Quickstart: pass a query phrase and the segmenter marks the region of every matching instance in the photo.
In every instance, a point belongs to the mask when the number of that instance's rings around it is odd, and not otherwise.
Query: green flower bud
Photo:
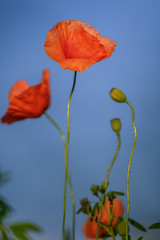
[[[125,95],[120,89],[114,88],[113,89],[112,88],[110,92],[110,96],[114,101],[121,102],[126,102],[126,98],[127,99]]]
[[[109,200],[112,206],[113,203],[113,199],[117,198],[116,197],[116,194],[115,196],[114,192],[111,191],[107,193],[108,200]]]
[[[126,223],[127,222],[124,221],[120,222],[117,229],[120,236],[125,236],[126,234]]]
[[[91,190],[93,194],[93,195],[98,196],[98,189],[99,187],[95,185],[93,185],[91,186]]]
[[[107,183],[103,182],[102,183],[99,187],[99,192],[103,193],[101,194],[105,193],[106,189],[106,184]]]
[[[117,132],[118,134],[121,129],[121,123],[120,119],[112,119],[111,122],[111,126],[114,132],[115,130],[116,134]]]
[[[88,199],[89,198],[85,198],[81,200],[80,203],[82,208],[82,212],[88,215],[92,209],[91,208],[90,203]]]

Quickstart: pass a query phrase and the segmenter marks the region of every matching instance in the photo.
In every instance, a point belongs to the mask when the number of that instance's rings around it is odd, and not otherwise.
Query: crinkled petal
[[[115,41],[112,41],[108,38],[102,38],[97,30],[96,30],[90,25],[84,22],[75,20],[68,21],[64,21],[60,22],[49,31],[46,37],[46,41],[44,47],[46,52],[49,57],[55,61],[59,62],[60,65],[65,69],[69,69],[73,71],[77,71],[82,72],[88,68],[93,64],[106,58],[112,55],[112,53],[116,44]]]
[[[88,68],[95,63],[97,62],[95,60],[87,59],[83,59],[79,58],[81,59],[67,59],[63,61],[60,61],[59,63],[60,65],[64,70],[69,69],[69,70],[82,72]]]
[[[15,97],[12,96],[9,105],[7,112],[3,117],[2,120],[3,123],[8,123],[8,124],[27,118],[34,118],[38,117],[43,114],[45,110],[49,107],[50,101],[50,87],[49,83],[50,81],[50,77],[49,70],[47,69],[43,71],[43,75],[41,83],[37,85],[30,87],[28,87],[25,91],[20,93],[19,95],[15,95]]]
[[[16,83],[15,84],[11,89],[9,93],[8,99],[9,98],[11,100],[15,97],[19,95],[23,92],[29,88],[29,87],[28,83],[24,80],[21,80]]]

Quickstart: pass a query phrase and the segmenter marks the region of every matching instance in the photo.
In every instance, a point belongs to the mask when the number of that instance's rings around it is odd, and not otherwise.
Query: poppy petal
[[[29,88],[29,87],[28,83],[24,80],[21,80],[17,82],[11,89],[9,93],[8,99],[9,98],[11,100],[16,96],[17,96]]]
[[[6,114],[2,117],[2,121],[3,123],[7,123],[9,124],[27,118],[36,118],[42,115],[47,108],[49,107],[50,103],[50,84],[49,86],[50,78],[50,74],[48,69],[47,69],[43,71],[43,73],[42,80],[40,84],[26,88],[27,85],[23,82],[21,81],[15,84],[15,85],[11,90],[9,95],[10,101],[8,109]],[[19,88],[19,91],[17,87],[21,86],[22,88]],[[26,90],[22,91],[21,92],[22,89],[23,88]]]
[[[59,62],[63,69],[69,69],[73,71],[77,71],[82,72],[88,68],[95,63],[104,59],[112,55],[112,53],[115,49],[116,43],[115,41],[111,41],[110,39],[106,37],[102,38],[97,30],[96,30],[90,25],[84,22],[76,20],[71,20],[69,21],[64,21],[60,22],[49,31],[46,37],[46,41],[44,47],[46,52],[49,57],[55,61]]]

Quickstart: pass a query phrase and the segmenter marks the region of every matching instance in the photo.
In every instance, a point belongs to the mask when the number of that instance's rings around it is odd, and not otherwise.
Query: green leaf
[[[123,192],[115,191],[111,191],[114,195],[123,196],[126,194]]]
[[[78,214],[81,212],[82,212],[82,207],[75,213]]]
[[[4,218],[12,211],[12,208],[9,206],[4,198],[0,196],[0,223],[3,219]]]
[[[137,239],[138,240],[142,240],[143,238],[143,236],[142,236]]]
[[[29,222],[18,222],[20,223],[15,223],[10,225],[9,227],[12,232],[18,239],[25,240],[29,240],[31,239],[27,236],[26,232],[31,231],[41,232],[43,230],[38,226]]]
[[[155,223],[153,224],[149,227],[147,228],[150,229],[160,229],[160,221],[159,223]]]
[[[130,223],[132,225],[136,228],[143,232],[144,232],[148,231],[139,223],[134,220],[129,218],[128,220]]]
[[[2,236],[1,240],[8,240],[7,234],[5,229],[4,226],[0,225],[1,238]]]
[[[13,232],[13,233],[15,236],[17,238],[21,240],[32,240],[28,237],[30,236],[28,236],[24,233],[16,231],[17,232]]]
[[[18,230],[22,232],[31,231],[41,232],[42,230],[43,229],[39,227],[39,226],[29,222],[17,222],[19,223],[14,223],[10,225],[10,229],[13,230]]]
[[[96,211],[99,206],[98,202],[96,202],[93,208],[92,212],[92,216],[94,219],[95,213]]]

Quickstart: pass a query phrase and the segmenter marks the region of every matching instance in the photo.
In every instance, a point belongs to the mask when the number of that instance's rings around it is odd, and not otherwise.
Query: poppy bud
[[[101,182],[103,183],[99,186],[99,190],[102,194],[105,193],[106,189],[106,183],[105,182]]]
[[[82,208],[82,212],[86,214],[90,214],[89,213],[91,210],[90,202],[89,202],[88,198],[85,198],[81,200],[80,203]]]
[[[119,89],[115,88],[114,88],[113,89],[112,88],[110,92],[110,96],[114,101],[121,102],[126,102],[126,97],[124,93]]]
[[[126,223],[127,222],[124,221],[120,222],[117,229],[120,236],[125,236],[126,234]]]
[[[91,186],[91,190],[93,194],[93,195],[98,196],[98,192],[99,188],[97,185],[93,185]]]
[[[121,123],[120,119],[112,119],[111,122],[111,126],[114,132],[115,130],[116,134],[117,132],[118,134],[121,129]]]

